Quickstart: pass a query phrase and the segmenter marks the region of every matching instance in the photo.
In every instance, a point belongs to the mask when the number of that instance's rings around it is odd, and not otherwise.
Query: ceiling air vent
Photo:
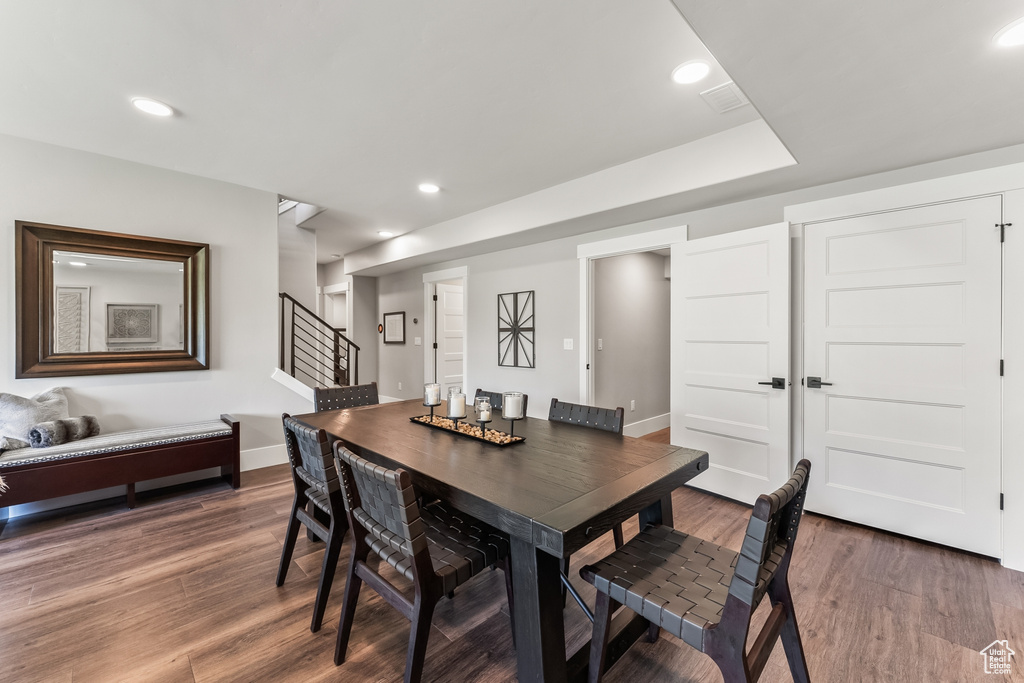
[[[749,101],[739,88],[731,81],[704,91],[700,93],[701,97],[705,100],[712,109],[718,113],[723,113],[743,106],[749,104]]]

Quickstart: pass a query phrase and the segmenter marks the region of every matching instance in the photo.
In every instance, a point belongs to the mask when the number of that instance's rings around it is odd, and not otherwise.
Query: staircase
[[[279,368],[307,386],[341,386],[358,384],[358,360],[359,346],[343,334],[343,329],[333,327],[287,293],[280,292],[280,319],[281,335]]]

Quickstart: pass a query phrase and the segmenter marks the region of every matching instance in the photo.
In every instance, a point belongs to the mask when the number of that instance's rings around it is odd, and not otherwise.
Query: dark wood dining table
[[[523,443],[500,447],[411,422],[409,418],[428,412],[418,400],[413,400],[295,416],[312,428],[320,428],[358,454],[385,467],[407,469],[417,488],[510,534],[511,542],[518,676],[520,681],[585,681],[589,643],[566,660],[562,597],[560,593],[560,562],[633,515],[640,515],[640,523],[673,523],[671,492],[708,467],[707,452],[652,442],[569,424],[531,418],[516,422],[514,433],[526,437]],[[623,609],[613,622],[610,660],[614,662],[646,629],[646,622]],[[497,419],[488,426],[508,432],[508,423]]]

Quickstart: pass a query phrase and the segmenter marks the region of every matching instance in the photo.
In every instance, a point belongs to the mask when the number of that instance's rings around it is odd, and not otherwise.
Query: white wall
[[[270,193],[6,136],[0,136],[0,328],[0,391],[29,396],[53,386],[68,386],[72,414],[96,414],[104,431],[213,419],[226,412],[240,418],[243,469],[285,461],[280,414],[310,412],[312,405],[268,378],[277,364],[277,195]],[[204,371],[14,380],[15,327],[14,220],[26,220],[75,227],[209,243],[211,247],[211,370]]]
[[[314,231],[296,226],[296,208],[294,207],[278,216],[278,235],[276,249],[278,261],[278,286],[280,292],[286,292],[313,312],[318,312],[317,297],[317,287],[318,275],[316,266],[316,235]]]

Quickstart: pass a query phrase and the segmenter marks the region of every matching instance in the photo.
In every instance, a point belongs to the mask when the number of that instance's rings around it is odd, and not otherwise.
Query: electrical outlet
[[[563,341],[563,350],[573,350],[573,338],[565,338]]]
[[[599,338],[597,341],[597,350],[599,351],[603,350],[603,339]]]
[[[398,389],[400,392],[403,388],[403,386],[402,382],[398,382]]]
[[[421,337],[417,336],[418,337],[414,337],[414,345],[417,346],[421,346],[422,342],[422,341]]]
[[[635,399],[634,399],[630,401],[630,412],[635,411],[636,407],[636,403]]]

